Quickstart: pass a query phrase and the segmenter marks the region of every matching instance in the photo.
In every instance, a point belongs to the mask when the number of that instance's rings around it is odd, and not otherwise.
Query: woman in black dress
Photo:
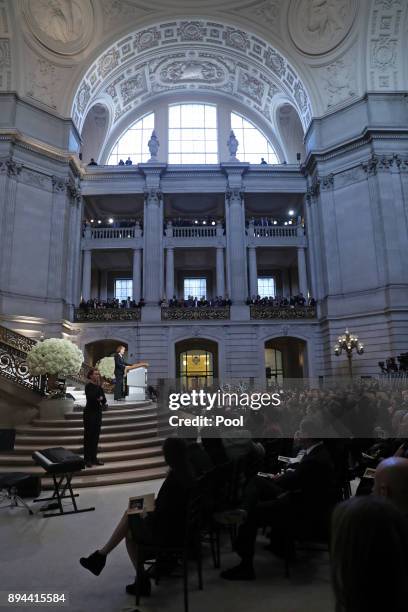
[[[114,356],[115,368],[114,372],[115,376],[114,401],[124,401],[124,394],[123,385],[124,377],[126,372],[126,368],[129,364],[124,360],[125,347],[121,345],[117,347],[116,352]]]
[[[101,426],[102,420],[102,412],[103,408],[106,403],[106,399],[105,394],[101,385],[100,373],[97,369],[93,368],[88,373],[87,377],[89,380],[85,387],[85,391],[87,402],[83,413],[84,429],[84,460],[88,468],[94,465],[103,465],[103,462],[97,459],[97,452]]]

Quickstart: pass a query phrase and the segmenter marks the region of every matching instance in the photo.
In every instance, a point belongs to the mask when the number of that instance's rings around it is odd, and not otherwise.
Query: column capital
[[[162,199],[163,195],[160,189],[158,188],[145,188],[144,191],[144,196],[146,204],[159,204]]]
[[[5,174],[9,177],[16,177],[22,172],[23,165],[18,163],[14,161],[12,157],[0,159],[0,174]]]

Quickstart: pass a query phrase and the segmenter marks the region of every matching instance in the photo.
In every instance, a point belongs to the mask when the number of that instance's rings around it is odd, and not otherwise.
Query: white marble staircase
[[[103,414],[103,421],[99,445],[98,457],[104,462],[104,466],[96,466],[83,471],[73,479],[74,487],[82,487],[120,484],[162,478],[167,473],[161,450],[163,436],[158,430],[157,407],[151,401],[125,402],[114,402],[112,397],[107,396],[109,407]],[[35,465],[31,457],[33,451],[51,447],[62,446],[77,453],[82,454],[83,436],[82,409],[85,404],[85,397],[82,389],[70,387],[67,391],[75,397],[74,412],[65,415],[65,419],[35,419],[29,424],[17,428],[14,452],[0,453],[0,473],[21,471],[27,473],[41,475],[43,489],[51,489],[51,481],[41,467]]]

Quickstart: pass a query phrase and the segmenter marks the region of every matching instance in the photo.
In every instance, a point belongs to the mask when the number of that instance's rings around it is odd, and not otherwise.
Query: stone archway
[[[175,344],[176,378],[180,381],[180,385],[187,390],[194,388],[200,388],[212,386],[218,378],[218,344],[214,341],[202,338],[194,338],[180,341]]]
[[[90,342],[85,345],[84,350],[85,362],[91,366],[95,366],[98,361],[104,357],[113,355],[118,345],[123,345],[128,350],[127,344],[118,340],[114,339],[103,339]]]
[[[272,381],[280,382],[284,379],[293,378],[302,378],[306,377],[308,373],[307,360],[307,345],[306,341],[299,338],[288,336],[274,338],[266,341],[264,345],[265,355],[265,374],[267,381]]]

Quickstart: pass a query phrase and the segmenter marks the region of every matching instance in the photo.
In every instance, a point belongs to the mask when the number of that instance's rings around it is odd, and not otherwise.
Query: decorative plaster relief
[[[357,90],[356,83],[356,73],[355,75],[356,65],[350,59],[342,58],[329,65],[322,69],[321,77],[323,89],[326,94],[326,106],[329,108],[340,103],[344,102],[355,95]]]
[[[355,0],[292,0],[289,12],[289,31],[295,45],[303,52],[309,54],[325,54],[340,44],[350,31],[356,15],[357,5]]]
[[[373,90],[397,90],[406,89],[404,82],[403,72],[400,68],[404,65],[403,48],[401,41],[403,35],[402,28],[408,8],[408,4],[399,0],[376,0],[372,9],[369,28],[368,51],[368,78],[369,88]]]
[[[113,101],[115,121],[154,94],[172,90],[195,89],[222,90],[261,114],[269,120],[273,97],[278,91],[290,96],[297,107],[304,127],[308,125],[312,116],[310,102],[303,84],[296,73],[283,56],[264,41],[249,33],[222,24],[201,20],[188,21],[180,20],[146,28],[128,35],[114,44],[91,66],[79,87],[73,106],[73,118],[80,130],[88,110],[100,93],[107,93]],[[149,52],[153,49],[158,49],[154,56]],[[144,84],[142,74],[147,78]]]
[[[23,11],[27,25],[35,38],[45,47],[59,54],[68,55],[77,53],[84,49],[90,42],[94,26],[94,17],[92,5],[90,0],[25,0],[23,4]]]
[[[34,64],[29,71],[28,80],[29,86],[26,94],[44,103],[53,108],[56,108],[56,100],[55,96],[58,92],[61,79],[61,72],[52,64],[48,60],[37,58]]]
[[[5,39],[0,39],[0,90],[11,90],[11,66],[10,45],[9,40],[4,38]]]

